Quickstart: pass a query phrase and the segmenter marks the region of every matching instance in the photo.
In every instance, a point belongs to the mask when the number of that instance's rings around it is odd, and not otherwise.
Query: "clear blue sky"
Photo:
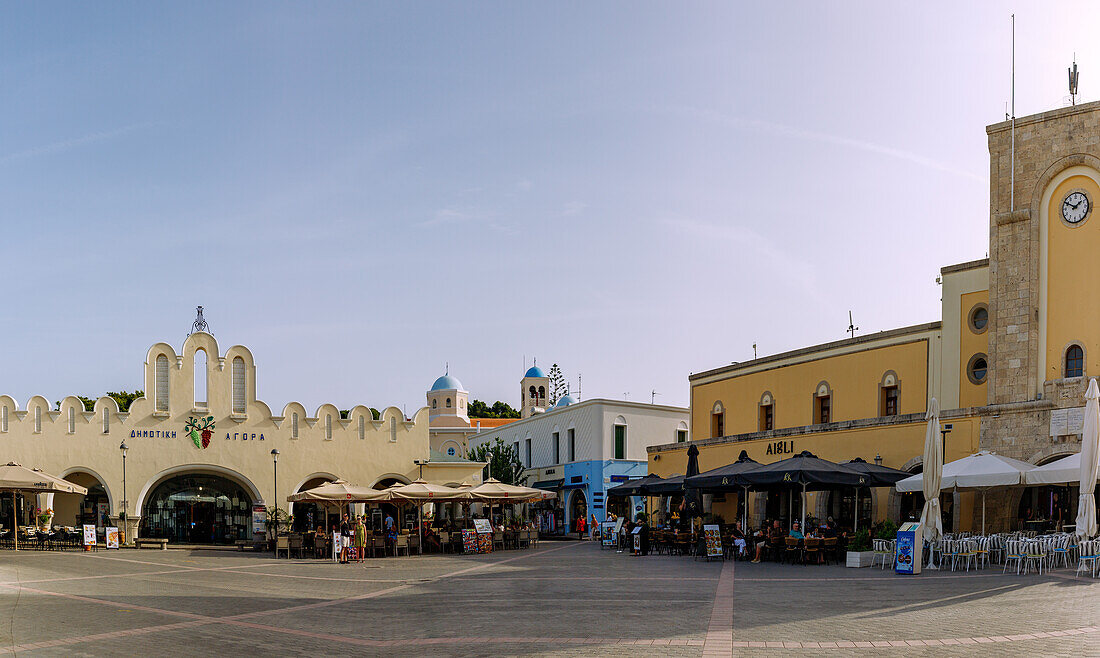
[[[277,411],[286,402],[419,406],[446,361],[475,398],[516,402],[524,359],[560,363],[572,381],[583,372],[585,397],[602,396],[687,404],[687,374],[751,357],[753,341],[763,355],[844,337],[850,308],[863,333],[939,319],[938,267],[987,255],[988,156],[983,126],[1003,119],[1009,91],[1009,4],[946,3],[884,8],[878,3],[772,5],[611,3],[4,3],[0,4],[0,216],[5,294],[1,389],[20,400],[139,387],[146,348],[160,339],[180,346],[200,303],[223,349],[238,342],[253,349],[259,369],[259,395]],[[1076,50],[1084,101],[1098,98],[1100,59],[1095,9],[1062,5],[1017,11],[1017,115],[1061,107],[1067,66]]]

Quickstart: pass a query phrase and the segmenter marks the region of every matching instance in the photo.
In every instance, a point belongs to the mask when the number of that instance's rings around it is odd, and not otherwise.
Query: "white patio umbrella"
[[[81,486],[49,474],[37,469],[28,468],[14,462],[10,462],[0,467],[0,491],[8,491],[12,492],[13,508],[13,548],[18,551],[18,522],[15,512],[18,508],[15,501],[17,492],[38,493],[71,493],[83,495],[87,495],[87,489]]]
[[[470,496],[466,489],[457,488],[434,484],[418,479],[412,483],[392,488],[387,492],[395,499],[400,499],[417,502],[418,522],[418,553],[423,554],[422,508],[424,503],[438,501],[469,500]]]
[[[1081,474],[1081,453],[1075,453],[1026,472],[1024,481],[1028,485],[1054,485],[1079,483]]]
[[[1096,510],[1094,496],[1098,467],[1098,442],[1100,442],[1100,390],[1095,379],[1091,379],[1087,390],[1083,424],[1082,449],[1080,453],[1080,490],[1078,512],[1076,519],[1076,534],[1086,539],[1097,535]]]
[[[978,490],[982,492],[983,502],[982,528],[985,533],[985,496],[988,489],[998,487],[1017,486],[1025,483],[1025,474],[1035,468],[1032,464],[987,451],[982,451],[952,462],[942,466],[940,477],[942,489],[963,489]],[[899,492],[914,491],[922,487],[922,474],[902,480],[896,485]],[[927,496],[928,487],[924,487]]]

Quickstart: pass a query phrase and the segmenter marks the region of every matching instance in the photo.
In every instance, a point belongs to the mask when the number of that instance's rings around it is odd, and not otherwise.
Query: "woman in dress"
[[[365,551],[366,543],[366,529],[363,518],[360,514],[357,518],[356,525],[354,531],[354,545],[356,549],[356,562],[362,562]]]

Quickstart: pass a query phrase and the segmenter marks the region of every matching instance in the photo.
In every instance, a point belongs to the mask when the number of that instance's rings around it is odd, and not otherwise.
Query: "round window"
[[[972,332],[980,334],[984,333],[987,329],[989,317],[988,316],[988,307],[985,303],[974,306],[969,315],[969,326]]]
[[[967,375],[972,384],[982,384],[986,381],[988,370],[987,355],[979,353],[970,358],[967,368]]]
[[[448,447],[447,451],[447,455],[452,457],[456,455],[456,451],[454,447]]]

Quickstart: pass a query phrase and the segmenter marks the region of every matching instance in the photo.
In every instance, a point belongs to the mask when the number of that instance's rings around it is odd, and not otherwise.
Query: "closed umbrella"
[[[932,398],[926,416],[927,424],[923,460],[923,471],[921,475],[921,486],[925,499],[920,521],[923,527],[924,539],[934,541],[942,535],[942,523],[939,497],[943,470],[943,446],[939,420],[940,408],[937,398]],[[937,565],[929,564],[930,568],[937,569]]]
[[[692,445],[687,450],[688,459],[684,476],[685,487],[682,508],[683,513],[690,518],[702,515],[703,511],[700,490],[695,487],[687,485],[687,478],[694,476],[699,475],[698,457],[699,451],[698,446]],[[692,524],[692,532],[694,532],[694,524]]]
[[[1097,475],[1100,445],[1100,390],[1095,379],[1092,379],[1087,390],[1083,426],[1082,449],[1080,455],[1080,490],[1078,512],[1076,519],[1076,534],[1087,540],[1097,534],[1096,510],[1094,496]]]

